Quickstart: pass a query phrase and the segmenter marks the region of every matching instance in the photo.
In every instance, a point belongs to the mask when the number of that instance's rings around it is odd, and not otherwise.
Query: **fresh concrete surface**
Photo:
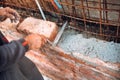
[[[65,52],[74,54],[76,52],[80,54],[84,54],[85,55],[93,58],[97,58],[102,60],[106,62],[120,62],[120,45],[119,43],[109,42],[101,40],[94,38],[90,38],[88,39],[83,37],[83,35],[74,30],[65,30],[61,39],[59,42],[58,46],[62,48]]]

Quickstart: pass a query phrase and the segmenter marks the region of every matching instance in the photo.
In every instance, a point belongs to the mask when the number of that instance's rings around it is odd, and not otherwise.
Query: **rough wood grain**
[[[29,58],[35,63],[42,73],[50,77],[55,80],[119,80],[120,78],[120,73],[118,69],[118,71],[111,69],[107,67],[103,64],[103,65],[96,64],[92,65],[94,64],[90,64],[94,62],[88,63],[87,61],[81,60],[69,55],[65,54],[64,53],[64,52],[59,49],[61,48],[54,47],[50,46],[52,45],[46,44],[41,50],[37,52],[31,51],[26,54],[27,57]],[[100,61],[97,63],[101,63]]]

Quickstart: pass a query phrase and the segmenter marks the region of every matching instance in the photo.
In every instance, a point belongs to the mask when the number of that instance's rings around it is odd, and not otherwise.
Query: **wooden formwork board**
[[[107,63],[101,60],[93,58],[90,58],[87,56],[80,55],[82,56],[81,58],[77,58],[64,52],[61,48],[52,46],[49,42],[48,42],[40,49],[36,51],[31,50],[26,53],[26,57],[27,57],[36,64],[36,65],[40,71],[41,72],[45,75],[53,79],[54,80],[119,80],[120,78],[120,63]],[[0,27],[0,30],[7,34],[5,36],[9,41],[19,39],[24,37],[24,35],[17,32],[16,27],[17,24],[12,23],[11,25],[10,21],[5,22],[8,23],[10,23],[3,27]]]

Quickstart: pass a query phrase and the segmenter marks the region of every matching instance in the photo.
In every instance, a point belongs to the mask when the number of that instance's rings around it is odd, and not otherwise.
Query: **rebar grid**
[[[62,5],[62,9],[56,9],[49,0],[39,0],[40,3],[44,11],[46,11],[57,16],[62,16],[66,17],[71,20],[71,26],[74,26],[74,28],[85,32],[89,34],[94,34],[92,35],[103,37],[101,38],[108,41],[112,41],[119,42],[120,40],[120,6],[120,0],[116,0],[116,2],[115,2],[112,0],[58,0],[58,2]],[[31,14],[34,16],[38,13],[38,9],[36,5],[34,0],[3,0],[5,1],[1,1],[0,3],[5,6],[5,5],[9,6],[13,6],[21,9],[22,10],[24,9],[28,14],[24,14],[21,15],[24,15],[29,16],[28,13],[29,14]],[[31,11],[34,13],[29,13]],[[49,20],[51,20],[50,18]],[[110,2],[111,1],[113,2]]]

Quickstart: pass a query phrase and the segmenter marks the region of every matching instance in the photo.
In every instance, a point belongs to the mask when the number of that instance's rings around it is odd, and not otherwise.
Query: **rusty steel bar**
[[[88,18],[90,18],[90,14],[89,9],[88,9],[87,10],[88,14]],[[89,7],[88,4],[88,0],[86,0],[86,2],[87,8]]]
[[[106,6],[105,8],[106,4],[105,1],[107,0],[103,0],[103,10],[104,8],[103,13],[103,21],[106,22],[106,17],[105,14],[106,16],[105,10]]]
[[[67,7],[69,11],[70,15],[72,15],[72,12],[71,14],[70,9],[68,5],[67,4]],[[64,1],[68,4],[68,0],[66,0]]]
[[[101,35],[93,32],[85,31],[86,33],[96,35],[102,36]],[[80,31],[84,31],[82,29],[70,26],[69,27]],[[102,35],[105,37],[111,37],[116,38],[116,37],[117,36],[106,35]],[[117,37],[118,38],[120,38],[120,36]]]
[[[67,5],[66,6],[68,5],[72,7],[78,7],[82,8],[82,6],[80,5],[75,5],[63,2],[61,2],[61,0],[60,1],[59,3],[63,5]],[[100,8],[94,7],[88,7],[84,6],[85,9],[97,9],[98,10]],[[104,11],[114,11],[119,12],[119,10],[113,9],[107,9]],[[44,0],[47,1],[49,2],[49,0]],[[101,10],[104,10],[102,7]],[[120,5],[119,4],[119,6],[120,6]]]
[[[105,11],[106,13],[106,23],[108,23],[108,11]],[[107,0],[105,0],[105,10],[107,9]]]
[[[73,5],[72,8],[72,15],[75,16],[76,16],[76,11],[74,6]],[[72,0],[72,4],[74,5],[76,3],[74,1],[76,0]]]
[[[83,8],[81,7],[83,6],[79,5],[67,4],[63,2],[60,2],[60,4],[64,5],[68,5],[72,7],[72,6],[77,7]],[[100,8],[94,7],[90,7],[84,6],[85,9],[97,9],[98,10]],[[114,11],[119,12],[119,10],[113,9],[107,9],[104,11]],[[104,10],[102,7],[101,10]],[[45,0],[47,1],[49,0]],[[119,6],[120,6],[120,5],[119,4]]]
[[[120,29],[120,12],[119,15],[118,19],[119,23],[117,27],[117,31],[116,38],[120,37],[119,36],[120,32],[119,33]],[[116,40],[117,43],[117,39]]]
[[[120,6],[120,3],[118,3],[116,4],[107,2],[108,5],[115,5]],[[100,3],[97,1],[88,1],[88,3],[92,3],[92,2],[96,3]],[[101,4],[104,4],[104,2],[101,2]]]
[[[99,17],[101,18],[99,18],[100,30],[100,35],[102,35],[102,18],[101,5],[101,0],[99,0],[99,10],[100,16]]]
[[[85,30],[86,31],[87,31],[86,24],[86,18],[84,6],[83,0],[81,0],[82,5],[81,3],[82,7],[82,13],[84,22]]]
[[[88,7],[84,6],[85,9],[93,9],[98,10],[100,8],[92,7]],[[112,11],[119,12],[119,10],[113,9],[105,9],[105,11]],[[81,5],[75,5],[77,6],[70,4],[69,6],[73,7],[72,6],[83,8],[82,7]],[[59,3],[63,5],[69,5],[62,2]],[[18,5],[13,4],[5,3],[6,4],[17,6]],[[104,10],[102,7],[101,10]],[[18,7],[22,7],[24,6],[20,6]],[[49,2],[49,1],[48,0],[48,2]],[[1,3],[1,2],[0,1],[0,3]]]
[[[107,0],[102,0],[104,1],[103,5],[104,3],[104,9],[105,18],[105,22],[108,23],[108,11],[105,11],[107,8]]]
[[[64,7],[62,7],[63,13],[65,14],[66,13]],[[61,2],[61,0],[60,0],[60,4]],[[61,5],[63,6],[62,3]]]

